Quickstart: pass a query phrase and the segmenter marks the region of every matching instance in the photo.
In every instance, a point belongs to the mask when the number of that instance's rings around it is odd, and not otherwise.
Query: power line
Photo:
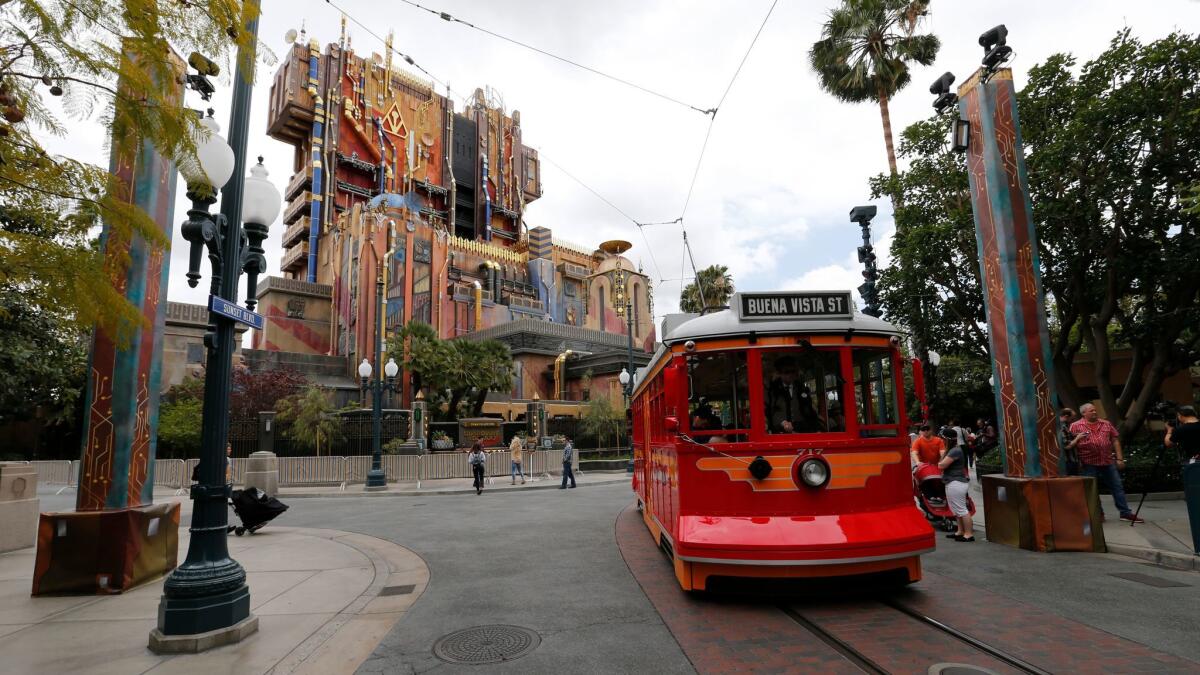
[[[447,22],[458,23],[483,33],[526,49],[568,64],[659,98],[707,115],[715,115],[717,108],[703,109],[670,96],[624,79],[604,72],[540,48],[476,25],[445,12],[426,7],[410,0],[400,0],[404,3],[434,15]]]
[[[543,153],[539,157],[549,163],[573,180],[621,215],[638,227],[639,232],[641,232],[657,276],[661,279],[662,275],[653,253],[653,248],[651,247],[642,227],[643,224],[634,219],[608,199],[580,179],[552,160]]]
[[[763,30],[773,11],[778,1],[774,0],[742,58],[711,116],[686,196],[681,213],[681,218],[685,216],[690,202],[711,134],[716,115],[724,102]]]

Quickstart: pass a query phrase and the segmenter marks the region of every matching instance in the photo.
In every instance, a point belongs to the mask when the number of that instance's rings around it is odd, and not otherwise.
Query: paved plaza
[[[1127,554],[1039,554],[984,542],[971,545],[946,542],[925,558],[925,579],[895,596],[838,583],[765,596],[745,589],[691,597],[678,590],[665,557],[652,545],[623,474],[588,474],[576,490],[560,490],[549,480],[515,487],[499,479],[479,497],[458,481],[423,486],[421,495],[397,485],[390,494],[363,496],[354,488],[282,496],[292,508],[254,536],[230,537],[231,554],[246,567],[260,631],[244,642],[192,656],[157,656],[146,649],[146,634],[154,627],[161,579],[121,596],[29,598],[33,549],[0,556],[0,657],[5,673],[164,673],[168,672],[319,673],[517,672],[522,673],[856,672],[857,667],[796,623],[793,614],[819,623],[843,639],[866,641],[873,659],[891,672],[923,673],[936,662],[967,662],[1010,673],[1009,669],[911,620],[898,620],[880,598],[892,598],[1050,672],[1195,672],[1200,670],[1200,574],[1152,564]],[[435,644],[452,632],[482,626],[514,626],[534,632],[537,646],[516,660],[479,666],[451,663],[434,654]],[[43,489],[42,510],[70,508],[73,496]],[[1145,514],[1170,517],[1173,502],[1148,502]],[[1126,528],[1153,536],[1170,536],[1167,529]],[[180,560],[186,550],[186,526],[181,533]]]

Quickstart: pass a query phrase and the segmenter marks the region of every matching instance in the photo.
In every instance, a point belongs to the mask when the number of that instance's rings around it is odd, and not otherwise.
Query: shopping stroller
[[[956,519],[948,504],[941,470],[934,464],[921,462],[913,470],[913,487],[915,496],[927,519],[936,526],[947,532],[955,531],[957,527]],[[976,506],[968,493],[967,506],[970,514],[974,515]]]
[[[233,507],[235,512],[242,522],[241,526],[230,525],[228,530],[240,536],[247,532],[252,534],[289,508],[277,499],[268,495],[254,486],[243,490],[236,490],[232,492],[230,503]]]

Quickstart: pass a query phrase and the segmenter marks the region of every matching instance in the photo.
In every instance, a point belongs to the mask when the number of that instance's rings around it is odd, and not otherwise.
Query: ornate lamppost
[[[362,384],[362,390],[371,392],[373,397],[372,417],[373,435],[372,466],[367,474],[364,490],[373,491],[386,489],[386,475],[382,467],[381,429],[382,417],[382,399],[385,391],[399,393],[400,387],[395,380],[400,368],[393,358],[389,358],[381,373],[375,370],[365,357],[357,368]],[[377,338],[375,346],[375,362],[381,359],[381,346],[382,320],[381,313],[377,312]],[[381,275],[377,280],[377,301],[381,294],[383,283]],[[371,380],[374,371],[375,378]]]
[[[232,488],[226,477],[232,356],[236,348],[235,324],[240,321],[262,329],[262,316],[255,314],[257,276],[267,270],[261,244],[283,205],[279,191],[269,182],[261,158],[244,183],[240,179],[225,187],[231,176],[244,174],[252,75],[243,73],[241,63],[254,63],[254,55],[239,53],[230,123],[231,139],[227,145],[210,113],[200,122],[206,131],[196,139],[198,163],[182,168],[192,206],[180,231],[190,245],[188,284],[198,286],[201,252],[207,250],[211,269],[209,326],[203,340],[208,350],[202,418],[201,451],[197,482],[189,494],[194,502],[187,559],[167,577],[159,607],[157,627],[150,634],[150,649],[162,652],[195,651],[238,640],[257,630],[257,618],[250,615],[250,597],[244,568],[229,556],[227,541],[227,504]],[[204,87],[194,86],[207,101],[213,89],[204,76],[215,74],[210,61],[208,71],[188,78],[189,83],[203,80]],[[236,304],[240,273],[247,273],[246,310]],[[244,29],[256,36],[258,13],[255,7]],[[218,189],[222,194],[221,213],[209,214]],[[199,634],[217,632],[217,636],[204,640],[193,639]]]
[[[632,248],[631,242],[620,240],[609,240],[600,245],[601,250],[616,256],[616,266],[614,295],[614,303],[617,313],[625,316],[627,327],[627,365],[617,377],[622,387],[627,412],[631,405],[634,366],[633,359],[633,324],[632,299],[626,286],[626,276],[620,255]],[[632,429],[627,415],[626,439],[630,446],[630,459],[626,470],[632,473]]]

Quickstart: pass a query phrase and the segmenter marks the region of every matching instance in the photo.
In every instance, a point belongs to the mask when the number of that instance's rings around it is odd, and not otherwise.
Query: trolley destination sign
[[[759,292],[738,294],[737,306],[740,320],[831,319],[842,318],[847,319],[852,318],[851,297],[848,291],[786,291],[782,292]]]

